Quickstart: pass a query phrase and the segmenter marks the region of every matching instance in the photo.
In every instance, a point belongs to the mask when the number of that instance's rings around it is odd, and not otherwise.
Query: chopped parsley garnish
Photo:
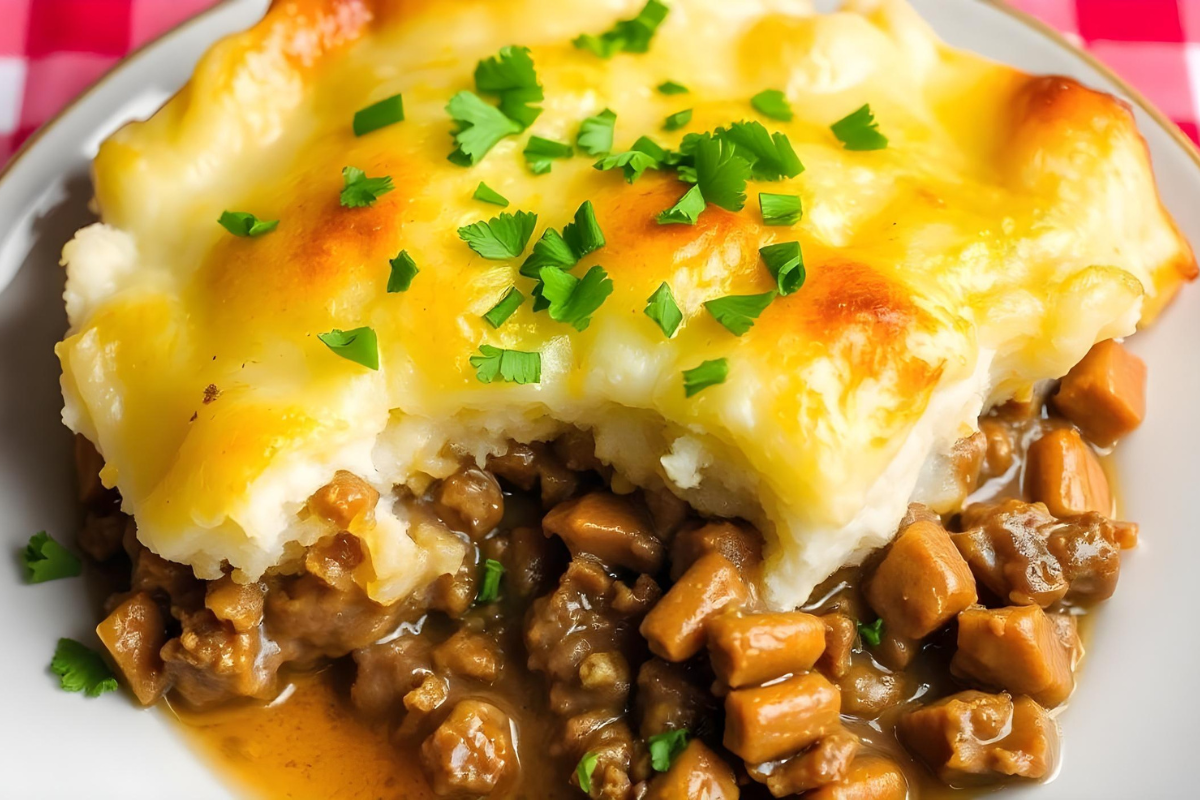
[[[719,128],[711,134],[733,146],[737,155],[751,164],[754,180],[774,181],[798,176],[804,169],[787,136],[779,131],[771,135],[761,123],[744,121],[731,124],[728,129]]]
[[[678,729],[651,736],[647,741],[653,769],[658,772],[667,772],[675,760],[687,747],[690,735],[686,729]]]
[[[732,295],[705,302],[704,306],[721,325],[739,337],[753,327],[754,322],[770,304],[777,294],[773,290],[761,294],[749,295]]]
[[[540,273],[541,283],[541,296],[549,303],[548,312],[552,319],[572,325],[577,331],[583,331],[590,325],[591,317],[613,291],[613,283],[603,268],[597,265],[589,269],[581,280],[558,267],[552,266],[544,267]]]
[[[337,355],[373,370],[379,370],[379,353],[376,333],[369,327],[361,327],[345,331],[336,328],[329,332],[318,334],[318,339]]]
[[[256,237],[274,231],[279,224],[279,220],[260,220],[253,214],[247,212],[223,211],[218,220],[219,224],[232,234],[241,237]]]
[[[860,621],[857,622],[857,627],[860,637],[869,645],[873,647],[879,646],[883,633],[883,620],[880,618],[870,625],[866,625]]]
[[[453,136],[457,148],[448,157],[450,161],[461,166],[475,165],[503,138],[520,133],[523,129],[519,123],[509,118],[499,109],[485,102],[477,95],[468,91],[461,91],[454,95],[446,106],[446,110],[456,124]]]
[[[573,149],[570,144],[558,142],[534,135],[529,140],[523,152],[527,165],[535,175],[545,174],[551,171],[553,159],[570,158],[573,154]]]
[[[691,397],[706,388],[724,383],[728,375],[728,362],[724,357],[718,359],[705,361],[695,368],[683,371],[685,397]]]
[[[117,690],[118,685],[115,677],[99,653],[74,640],[67,638],[60,638],[50,665],[51,671],[60,678],[61,689],[72,692],[81,692],[90,697],[96,697],[103,693]]]
[[[504,566],[498,561],[489,558],[484,561],[480,586],[475,603],[482,605],[494,602],[498,599],[500,583],[505,571]]]
[[[579,788],[586,793],[590,793],[592,786],[592,777],[597,766],[598,760],[598,753],[592,752],[587,752],[580,760],[575,770]]]
[[[751,174],[751,164],[737,154],[737,149],[722,138],[704,137],[697,142],[693,152],[697,183],[704,200],[730,211],[740,211],[746,203],[745,186]]]
[[[667,96],[690,93],[688,87],[673,81],[668,80],[660,84],[656,87],[657,91],[662,94]]]
[[[41,531],[31,537],[21,556],[28,583],[39,583],[63,578],[76,577],[82,573],[81,560],[65,548],[45,532]]]
[[[639,53],[647,52],[654,34],[667,15],[669,8],[658,0],[649,0],[635,18],[619,21],[609,30],[599,35],[583,34],[572,41],[577,48],[587,50],[602,58],[607,59],[620,52]]]
[[[795,195],[764,193],[759,193],[760,207],[764,223],[769,226],[788,226],[796,224],[801,218],[802,214],[801,198]]]
[[[537,222],[537,214],[517,210],[516,215],[503,213],[485,222],[481,221],[458,229],[458,235],[474,251],[483,257],[492,260],[501,260],[518,257],[523,253]]]
[[[765,90],[755,95],[751,100],[751,105],[760,113],[770,118],[781,121],[791,121],[794,116],[792,109],[783,92],[778,90]]]
[[[354,208],[371,206],[382,195],[392,191],[394,187],[390,176],[385,176],[370,178],[360,169],[348,165],[343,170],[344,187],[340,195],[340,202],[343,207]]]
[[[565,225],[561,234],[549,227],[534,246],[531,254],[522,265],[520,273],[527,277],[540,278],[543,267],[552,266],[566,270],[575,266],[582,258],[604,246],[606,241],[597,219],[591,201],[585,201],[577,210],[573,222]]]
[[[498,97],[500,111],[507,117],[520,125],[522,130],[532,124],[543,110],[530,104],[541,102],[544,98],[543,88],[538,81],[528,47],[506,46],[501,49],[498,55],[478,62],[474,75],[476,88],[480,93]]]
[[[683,320],[683,316],[679,308],[668,283],[663,282],[648,299],[644,313],[656,322],[667,338],[672,338]]]
[[[636,140],[631,149],[633,151],[640,152],[652,157],[656,161],[663,164],[673,164],[672,157],[672,153],[656,143],[656,142],[645,135]]]
[[[395,258],[390,260],[391,271],[387,285],[387,293],[395,293],[407,291],[410,287],[413,279],[419,272],[415,262],[406,250],[402,250]]]
[[[493,328],[499,328],[520,306],[524,301],[524,295],[514,287],[510,287],[505,294],[483,317]]]
[[[648,169],[656,169],[661,166],[659,161],[644,152],[635,149],[607,156],[595,163],[595,168],[602,171],[618,168],[622,169],[626,181],[631,184],[639,178]]]
[[[693,114],[693,109],[686,109],[670,115],[665,119],[663,126],[664,130],[669,131],[674,131],[686,126],[692,120]]]
[[[481,181],[472,196],[476,200],[506,208],[509,204],[508,200],[493,189],[489,187]]]
[[[694,225],[706,207],[705,200],[698,185],[690,188],[677,202],[674,206],[658,214],[657,219],[658,224],[683,224]]]
[[[604,156],[611,152],[613,145],[616,114],[608,108],[600,113],[587,118],[582,122],[576,141],[578,147],[590,156]]]
[[[403,103],[401,94],[396,94],[362,109],[355,113],[353,120],[353,131],[356,136],[362,136],[366,134],[401,121],[405,119]]]
[[[499,377],[502,381],[520,384],[540,383],[541,357],[540,352],[529,352],[499,348],[486,344],[479,347],[481,355],[469,357],[470,364],[476,369],[477,380],[484,383],[491,383]]]
[[[806,276],[802,253],[799,242],[783,242],[761,248],[759,252],[770,273],[776,279],[778,294],[783,295],[790,295],[803,286]]]
[[[836,138],[841,142],[846,150],[857,151],[867,151],[883,149],[888,145],[888,138],[880,133],[869,104],[868,103],[830,126]]]

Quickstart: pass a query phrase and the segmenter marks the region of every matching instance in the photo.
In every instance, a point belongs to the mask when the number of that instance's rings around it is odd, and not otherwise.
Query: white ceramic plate
[[[88,164],[100,140],[124,121],[148,115],[187,79],[200,53],[219,37],[251,25],[262,13],[267,0],[230,0],[132,56],[40,134],[0,178],[0,515],[0,535],[11,558],[0,574],[0,685],[10,698],[0,717],[0,798],[223,798],[231,793],[189,749],[161,712],[139,710],[121,693],[90,699],[60,691],[47,667],[58,636],[91,640],[93,602],[86,579],[24,586],[16,555],[33,532],[44,529],[70,543],[79,520],[73,499],[70,437],[59,421],[58,366],[51,349],[65,329],[58,253],[75,229],[90,221]],[[1172,307],[1155,329],[1135,337],[1133,347],[1150,365],[1148,421],[1120,449],[1121,488],[1127,517],[1142,522],[1142,545],[1126,558],[1118,594],[1101,612],[1078,690],[1063,718],[1066,765],[1050,785],[1011,789],[1001,796],[1049,800],[1200,797],[1200,782],[1193,776],[1200,694],[1184,685],[1200,656],[1194,609],[1195,565],[1200,564],[1200,532],[1193,503],[1200,490],[1200,288],[1192,288]],[[1200,156],[1116,82],[1043,29],[980,0],[913,0],[920,11],[948,41],[1031,72],[1067,74],[1131,100],[1153,156],[1163,198],[1192,242],[1200,242]]]

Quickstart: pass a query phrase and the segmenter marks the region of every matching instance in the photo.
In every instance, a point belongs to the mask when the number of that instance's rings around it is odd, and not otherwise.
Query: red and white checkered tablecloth
[[[32,132],[129,52],[183,20],[212,5],[218,0],[0,0],[0,166]],[[1194,140],[1200,140],[1200,0],[1009,0],[1013,5],[1043,20],[1085,47],[1141,91]]]

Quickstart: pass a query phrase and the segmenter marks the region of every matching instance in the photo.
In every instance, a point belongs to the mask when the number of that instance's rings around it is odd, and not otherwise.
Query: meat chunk
[[[157,701],[167,688],[167,675],[160,652],[167,638],[163,617],[158,605],[145,591],[133,595],[122,603],[97,626],[96,632],[113,659],[124,679],[140,703],[150,705]]]
[[[697,654],[705,645],[709,623],[721,612],[740,607],[749,598],[749,589],[732,563],[719,553],[712,552],[697,560],[646,616],[641,625],[640,630],[653,653],[669,661],[683,661]]]
[[[1001,688],[1016,694],[1027,694],[1047,709],[1055,707],[1067,699],[1074,687],[1070,655],[1053,624],[1039,606],[1028,605],[994,609],[973,607],[959,614],[958,648],[951,663],[952,674],[988,688]]]
[[[373,510],[379,500],[379,493],[365,481],[352,473],[344,470],[338,470],[330,482],[316,491],[308,500],[308,507],[315,514],[329,521],[340,529],[347,529],[353,520]]]
[[[918,520],[901,531],[870,578],[866,588],[866,597],[870,605],[883,620],[886,628],[904,637],[921,639],[935,631],[977,600],[975,581],[968,566],[941,525],[929,520]]]
[[[761,763],[797,753],[837,728],[839,723],[840,691],[819,673],[809,672],[784,681],[760,687],[733,690],[725,698],[726,724],[724,735],[724,746],[750,763]]]
[[[218,619],[229,622],[237,632],[242,633],[254,630],[262,623],[264,615],[264,586],[258,583],[248,584],[236,584],[229,575],[218,580],[210,582],[206,585],[205,606],[211,610]]]
[[[1011,776],[1037,780],[1045,777],[1052,772],[1058,749],[1057,727],[1046,711],[1030,698],[965,690],[933,704],[910,712],[900,719],[896,728],[907,748],[927,764],[943,782],[955,785],[989,783]]]
[[[551,577],[559,573],[566,562],[567,553],[559,541],[546,538],[541,530],[528,527],[517,527],[509,534],[509,546],[501,559],[505,566],[507,587],[520,597],[530,597],[540,593]]]
[[[1015,461],[1014,450],[1016,446],[1009,426],[1000,420],[992,418],[980,418],[979,428],[984,437],[985,447],[980,477],[985,480],[1006,474]]]
[[[432,656],[435,665],[444,672],[489,683],[495,680],[501,669],[501,655],[494,641],[484,635],[461,629],[444,642],[433,649]]]
[[[1093,513],[1058,520],[1050,515],[1045,505],[1012,499],[995,504],[977,504],[964,511],[962,518],[967,530],[951,537],[978,580],[1004,601],[1015,604],[1031,604],[1047,607],[1063,598],[1073,601],[1096,601],[1106,599],[1115,591],[1120,569],[1120,542],[1128,537],[1127,525]]]
[[[900,704],[912,694],[911,676],[905,671],[891,672],[876,665],[870,657],[861,653],[855,655],[844,675],[835,681],[841,692],[841,707],[842,713],[875,720],[885,711]]]
[[[707,523],[681,531],[673,538],[671,550],[671,578],[677,581],[687,569],[701,557],[712,552],[718,552],[743,571],[761,562],[761,535],[747,526],[725,521]]]
[[[728,765],[710,749],[698,740],[692,740],[678,757],[667,772],[656,777],[650,784],[645,800],[737,800],[739,792],[735,775]]]
[[[356,666],[356,677],[351,689],[351,700],[358,710],[369,716],[382,717],[397,711],[400,703],[406,694],[418,688],[426,677],[431,675],[433,670],[430,642],[422,636],[406,635],[384,643],[375,644],[355,650],[352,657]]]
[[[825,649],[825,624],[818,618],[802,611],[741,616],[730,614],[719,616],[709,624],[708,646],[711,662],[718,678],[728,685],[735,688],[766,681],[811,669]]]
[[[716,711],[714,699],[699,675],[682,665],[668,663],[655,657],[642,664],[637,676],[636,708],[639,725],[639,733],[643,739],[672,730],[686,729],[694,733],[708,722]]]
[[[169,640],[160,651],[170,683],[184,700],[196,707],[210,706],[233,698],[250,697],[264,699],[274,694],[277,671],[284,659],[277,644],[262,635],[261,628],[239,634],[230,623],[219,619],[209,610],[203,609],[197,612],[181,614],[182,632],[179,637]]]
[[[428,714],[440,707],[448,699],[449,689],[445,678],[437,675],[427,674],[418,686],[405,694],[402,700],[405,709],[416,714]]]
[[[843,613],[829,613],[819,617],[825,627],[825,648],[816,665],[817,669],[830,678],[837,679],[845,675],[850,666],[851,654],[857,634],[857,626],[854,619]]]
[[[305,569],[330,587],[343,591],[352,591],[354,587],[353,573],[365,559],[360,540],[348,532],[341,531],[314,543],[305,555]]]
[[[1056,410],[1072,422],[1092,441],[1101,446],[1109,446],[1138,427],[1145,416],[1145,387],[1147,373],[1145,363],[1112,339],[1094,345],[1086,356],[1065,376],[1051,401]]]
[[[486,702],[468,699],[458,702],[447,718],[422,744],[420,752],[421,763],[433,789],[440,796],[460,794],[489,795],[506,787],[516,776],[519,766],[511,738],[509,719],[501,710]]]
[[[527,491],[540,484],[542,507],[551,507],[564,501],[576,492],[579,479],[550,450],[544,443],[536,442],[529,444],[512,443],[505,454],[489,457],[487,465],[488,471]]]
[[[821,738],[812,748],[786,761],[748,766],[748,772],[753,779],[766,785],[772,796],[780,798],[800,793],[844,779],[860,747],[859,738],[841,727]]]
[[[655,536],[651,521],[630,499],[604,491],[597,491],[557,505],[543,520],[545,530],[560,537],[567,545],[573,555],[592,555],[607,565],[625,567],[642,573],[656,573],[661,566],[666,551],[663,543]]]
[[[1094,452],[1074,429],[1060,428],[1048,432],[1029,447],[1025,475],[1025,491],[1033,500],[1044,503],[1052,515],[1061,518],[1092,512],[1111,515],[1113,507],[1112,497],[1103,468]]]
[[[504,498],[499,484],[490,473],[473,466],[464,466],[455,473],[441,481],[433,491],[433,508],[448,524],[466,533],[473,539],[478,539],[492,530],[499,524],[504,514]]]
[[[881,757],[867,755],[856,758],[849,767],[845,776],[840,780],[823,786],[805,795],[805,800],[905,800],[909,797],[908,784],[903,772],[894,762]]]

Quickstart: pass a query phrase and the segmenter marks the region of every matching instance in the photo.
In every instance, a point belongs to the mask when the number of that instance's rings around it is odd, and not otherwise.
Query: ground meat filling
[[[1111,341],[1077,368],[1047,404],[1010,404],[988,414],[954,452],[968,504],[947,516],[914,504],[888,547],[831,577],[800,610],[768,610],[758,596],[763,537],[745,521],[701,518],[665,488],[634,489],[597,458],[590,433],[573,429],[551,443],[514,444],[482,467],[470,461],[419,496],[397,490],[416,519],[462,541],[467,556],[456,574],[442,576],[417,597],[387,607],[369,599],[357,578],[367,556],[352,530],[372,516],[380,494],[352,473],[340,472],[310,499],[306,511],[328,524],[329,534],[274,573],[247,585],[231,574],[209,582],[143,548],[115,493],[98,483],[101,460],[82,438],[76,452],[86,521],[79,540],[83,552],[128,574],[128,588],[112,595],[98,633],[138,701],[151,705],[169,691],[175,700],[201,709],[243,698],[274,699],[293,671],[334,667],[347,677],[344,697],[361,718],[385,725],[395,746],[416,754],[433,792],[444,797],[519,797],[533,785],[530,769],[551,770],[564,793],[611,799],[760,796],[884,800],[918,796],[931,779],[954,787],[1047,777],[1058,759],[1058,729],[1049,712],[1069,700],[1083,651],[1077,626],[1093,604],[1113,596],[1124,550],[1137,544],[1137,526],[1112,519],[1112,495],[1097,454],[1140,422],[1143,400],[1102,373],[1116,363],[1128,375],[1131,356]]]

